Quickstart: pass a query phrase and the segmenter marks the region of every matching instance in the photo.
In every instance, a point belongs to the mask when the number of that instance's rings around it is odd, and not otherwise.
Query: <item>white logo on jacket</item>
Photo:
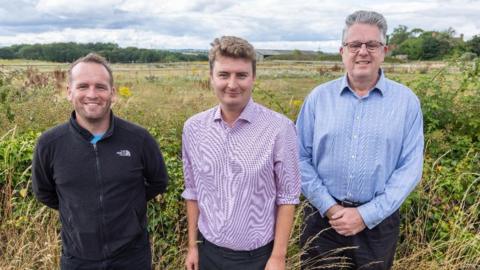
[[[131,157],[131,154],[129,150],[121,150],[117,152],[116,153],[116,154],[122,157]]]

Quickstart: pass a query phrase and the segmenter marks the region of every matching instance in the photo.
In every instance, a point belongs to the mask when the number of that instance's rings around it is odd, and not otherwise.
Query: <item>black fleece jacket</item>
[[[61,235],[64,252],[77,258],[89,260],[103,260],[113,258],[134,245],[148,243],[147,228],[146,206],[148,200],[165,191],[168,178],[163,158],[155,139],[143,128],[111,115],[110,127],[101,140],[94,144],[89,143],[94,136],[78,125],[73,111],[70,121],[53,128],[42,134],[37,143],[33,159],[32,172],[32,187],[37,199],[49,207],[59,210],[62,226]]]

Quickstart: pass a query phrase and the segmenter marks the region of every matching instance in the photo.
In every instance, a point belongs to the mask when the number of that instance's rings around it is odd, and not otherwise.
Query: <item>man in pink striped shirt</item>
[[[186,200],[188,225],[188,251],[185,264],[187,270],[213,270],[217,269],[240,270],[285,269],[285,263],[288,241],[293,221],[295,205],[299,203],[300,181],[295,126],[289,119],[254,102],[251,97],[256,73],[255,49],[245,40],[237,37],[225,36],[214,40],[209,55],[211,85],[219,101],[219,105],[189,118],[184,126],[182,151],[183,156],[185,187],[182,197]]]

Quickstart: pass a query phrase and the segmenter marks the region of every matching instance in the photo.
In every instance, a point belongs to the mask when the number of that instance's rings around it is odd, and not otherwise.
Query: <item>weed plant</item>
[[[425,161],[422,181],[401,208],[401,233],[393,269],[477,269],[480,264],[480,135],[480,61],[474,62],[449,62],[438,68],[423,65],[417,70],[411,67],[397,66],[386,69],[387,76],[410,86],[421,100],[425,126]],[[31,192],[31,161],[34,144],[41,132],[68,119],[72,108],[65,98],[65,72],[57,68],[49,68],[45,70],[8,68],[5,64],[0,71],[0,269],[56,269],[59,263],[60,247],[58,213],[36,202]],[[191,115],[216,105],[216,100],[208,85],[208,65],[204,63],[154,65],[115,65],[114,70],[118,94],[113,109],[116,114],[146,127],[159,142],[167,164],[170,180],[167,192],[149,203],[148,212],[154,264],[154,269],[182,269],[187,237],[184,203],[180,196],[183,189],[183,180],[181,158],[181,134],[184,121]],[[305,97],[315,85],[342,75],[338,65],[307,62],[276,61],[260,63],[254,93],[254,99],[294,120]],[[300,257],[303,251],[299,248],[298,243],[303,217],[300,205],[296,212],[293,232],[288,250],[288,269],[300,269]]]

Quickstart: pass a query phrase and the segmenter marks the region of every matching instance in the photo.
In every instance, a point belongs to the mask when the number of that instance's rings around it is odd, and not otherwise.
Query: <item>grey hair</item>
[[[380,38],[382,43],[386,44],[386,35],[388,27],[386,20],[382,14],[372,11],[358,10],[360,11],[356,11],[348,16],[345,21],[345,26],[342,33],[342,42],[346,42],[346,34],[348,30],[353,24],[357,23],[368,24],[377,26],[381,33]]]

